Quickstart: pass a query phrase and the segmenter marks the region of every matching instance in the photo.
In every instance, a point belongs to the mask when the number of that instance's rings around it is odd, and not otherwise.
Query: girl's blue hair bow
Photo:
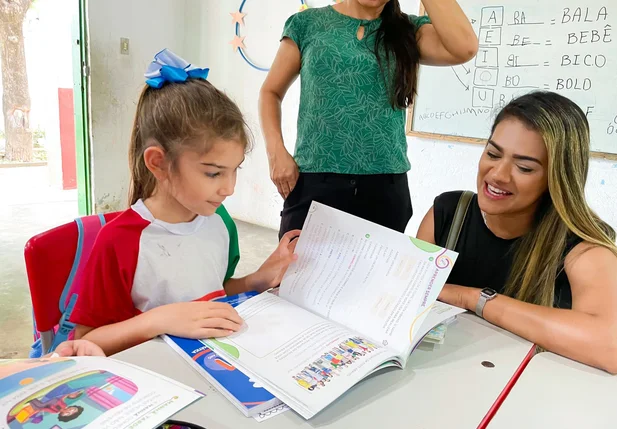
[[[184,82],[189,78],[197,78],[206,80],[209,72],[209,68],[202,69],[195,67],[168,49],[164,49],[155,55],[154,60],[149,65],[145,74],[146,84],[153,88],[161,88],[167,82]]]

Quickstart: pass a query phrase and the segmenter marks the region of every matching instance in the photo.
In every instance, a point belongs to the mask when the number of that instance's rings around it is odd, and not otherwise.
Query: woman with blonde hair
[[[479,164],[477,180],[477,195],[472,195],[455,248],[459,256],[439,300],[474,311],[481,317],[532,342],[544,349],[617,374],[617,250],[614,230],[594,213],[585,200],[585,185],[588,173],[590,146],[589,126],[585,115],[575,103],[560,95],[548,92],[534,92],[513,100],[498,114]],[[450,192],[439,195],[420,225],[417,238],[443,246],[446,244],[462,192]]]

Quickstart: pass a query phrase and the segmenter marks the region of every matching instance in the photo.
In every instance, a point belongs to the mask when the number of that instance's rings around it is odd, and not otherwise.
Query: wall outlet
[[[120,41],[120,53],[123,55],[129,55],[129,39],[127,38],[121,38]]]

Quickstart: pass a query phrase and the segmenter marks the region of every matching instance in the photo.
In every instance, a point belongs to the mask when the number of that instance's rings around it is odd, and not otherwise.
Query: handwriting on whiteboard
[[[482,0],[459,0],[478,36],[479,49],[475,58],[469,62],[443,71],[427,68],[420,73],[418,96],[415,100],[413,126],[414,131],[479,138],[486,138],[493,114],[514,98],[532,90],[548,90],[561,93],[575,101],[587,116],[592,129],[592,145],[595,150],[617,153],[617,45],[614,28],[617,23],[617,2],[604,0],[589,0],[584,3],[589,5],[572,7],[574,0],[502,0],[497,4],[482,4]]]

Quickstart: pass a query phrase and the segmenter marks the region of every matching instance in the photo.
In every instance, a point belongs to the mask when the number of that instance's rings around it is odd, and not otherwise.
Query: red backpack
[[[115,218],[120,212],[101,215],[92,215],[78,218],[73,222],[62,225],[32,237],[26,244],[24,253],[33,309],[34,342],[30,352],[30,357],[38,357],[54,351],[59,344],[73,337],[74,324],[70,322],[70,316],[82,287],[83,271],[99,231],[109,221]]]

